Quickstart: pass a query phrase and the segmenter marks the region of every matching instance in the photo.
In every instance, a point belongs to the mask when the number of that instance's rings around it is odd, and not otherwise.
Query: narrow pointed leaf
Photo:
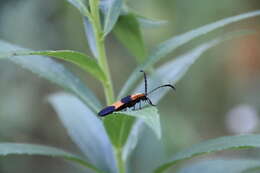
[[[212,40],[200,45],[189,52],[183,55],[182,55],[171,61],[166,63],[155,70],[155,72],[148,76],[147,75],[147,80],[149,84],[149,88],[154,88],[163,84],[165,84],[170,83],[174,85],[177,82],[183,77],[193,63],[206,51],[222,41],[224,41],[220,39],[214,39],[216,40]],[[161,92],[156,92],[151,95],[151,99],[156,105],[160,100],[167,92],[172,90],[166,88],[161,90],[159,91]],[[135,90],[135,92],[139,92],[143,90],[143,81],[139,83],[139,84]]]
[[[83,100],[90,108],[97,112],[101,108],[100,104],[98,100],[95,96],[81,81],[81,80],[61,64],[55,61],[50,58],[43,56],[34,55],[30,56],[10,56],[10,51],[28,51],[28,50],[12,44],[8,43],[4,41],[0,41],[0,57],[5,58],[19,65],[24,68],[29,70],[38,75],[52,82],[73,93]]]
[[[137,19],[139,23],[142,28],[155,28],[163,26],[167,24],[168,24],[168,22],[164,20],[160,20],[148,18],[143,16],[137,16]]]
[[[137,20],[140,26],[144,28],[153,28],[162,26],[167,24],[168,22],[169,21],[154,19],[150,18],[143,15],[130,8],[130,7],[125,4],[124,4],[120,14],[121,16],[128,15],[133,15]]]
[[[132,73],[123,87],[119,94],[119,98],[127,94],[127,93],[139,78],[141,75],[139,72],[141,69],[144,70],[152,66],[164,57],[179,47],[200,36],[208,33],[224,26],[241,20],[253,17],[260,15],[260,10],[250,12],[231,17],[226,18],[210,24],[202,26],[202,27],[195,29],[183,34],[174,37],[160,44],[154,48],[144,63],[138,66]]]
[[[123,3],[123,0],[101,0],[100,3],[100,7],[104,15],[104,34],[107,35],[113,28],[116,23],[119,16],[121,12]]]
[[[85,54],[79,52],[68,50],[59,50],[55,51],[14,51],[10,52],[10,56],[20,56],[39,55],[48,56],[64,60],[72,63],[78,66],[84,70],[90,73],[94,77],[102,82],[104,82],[106,81],[105,76],[103,71],[99,66],[97,62],[93,59]]]
[[[80,12],[82,16],[84,27],[85,33],[88,43],[90,49],[95,58],[96,58],[98,57],[98,53],[96,45],[96,41],[95,39],[94,32],[91,22],[90,24],[88,13],[89,13],[87,9],[87,5],[85,1],[83,0],[66,0],[70,3],[77,8]]]
[[[131,111],[117,112],[104,118],[104,124],[106,128],[112,142],[115,147],[122,147],[124,146],[131,131],[132,126],[135,118],[139,118],[144,121],[145,124],[152,129],[158,138],[162,137],[161,136],[161,132],[160,119],[158,114],[158,110],[155,108],[146,108],[136,111]]]
[[[203,154],[207,154],[219,151],[230,149],[236,149],[255,148],[259,148],[260,146],[260,135],[243,135],[239,136],[229,136],[213,139],[191,146],[191,147],[177,153],[168,161],[160,166],[155,170],[155,173],[161,173],[163,172],[170,167],[173,166],[179,162],[187,159],[191,159],[193,157],[198,156]]]
[[[96,114],[94,113],[76,97],[72,95],[64,93],[53,94],[49,99],[50,103],[52,104],[58,115],[73,141],[76,143],[83,153],[87,156],[89,161],[94,165],[103,171],[112,173],[116,172],[115,160],[113,155],[112,146],[106,133],[105,129],[101,120],[97,118]]]
[[[93,28],[92,25],[87,17],[83,17],[83,21],[85,33],[88,43],[90,49],[95,58],[98,58],[99,56],[96,44],[96,41]]]
[[[144,62],[144,61],[146,57],[146,51],[142,37],[142,35],[140,29],[139,24],[135,16],[131,14],[127,14],[129,15],[121,15],[114,29],[114,32],[116,36],[121,42],[130,52],[130,53],[134,55],[138,63]]]
[[[29,144],[15,143],[0,143],[0,156],[17,155],[29,155],[46,156],[62,158],[68,160],[78,163],[85,167],[87,167],[94,171],[94,172],[101,173],[96,167],[84,160],[78,156],[75,155],[57,148],[40,145]]]
[[[132,111],[120,112],[120,114],[127,115],[127,116],[131,116],[142,119],[147,126],[151,128],[154,132],[158,138],[159,140],[161,137],[161,131],[160,118],[158,112],[158,110],[154,107],[147,107],[149,108],[140,109],[142,110]],[[116,112],[115,114],[117,114]]]
[[[44,55],[53,57],[65,60],[73,63],[77,65],[83,69],[84,70],[90,73],[94,77],[96,78],[102,82],[106,82],[106,80],[105,75],[103,71],[99,66],[97,62],[97,61],[85,54],[79,52],[67,50],[61,50],[57,51],[46,51],[36,52],[32,52],[33,55]]]
[[[156,137],[153,132],[149,129],[151,128],[145,126],[143,131],[142,132],[140,140],[135,152],[134,151],[133,156],[130,160],[137,159],[133,162],[139,165],[138,166],[132,168],[133,172],[148,173],[152,173],[156,167],[157,168],[161,163],[166,160],[165,145],[164,141],[156,138]]]
[[[111,115],[104,117],[104,121],[103,122],[106,129],[108,135],[114,147],[118,148],[122,148],[124,145],[127,139],[131,129],[132,125],[134,121],[134,118],[129,116],[125,116],[124,114],[111,114]]]
[[[223,172],[234,173],[242,173],[247,170],[250,169],[255,168],[260,166],[260,161],[256,160],[248,159],[230,159],[232,160],[224,159],[216,159],[212,160],[205,160],[194,163],[191,164],[179,170],[178,173],[219,173]]]
[[[127,160],[130,156],[132,152],[133,152],[137,145],[142,132],[143,132],[144,128],[144,121],[140,119],[136,121],[135,122],[132,127],[126,142],[123,148],[123,152],[122,156],[124,161],[127,162]]]
[[[153,88],[157,87],[163,84],[169,84],[169,83],[174,85],[184,76],[191,66],[192,65],[200,58],[202,54],[211,48],[227,40],[229,40],[238,36],[242,36],[245,34],[253,33],[250,31],[239,31],[227,34],[226,35],[216,39],[203,43],[187,53],[179,56],[175,59],[162,65],[155,70],[152,74],[147,77],[147,80],[149,84],[150,89]],[[150,97],[155,104],[156,104],[165,96],[168,91],[172,91],[174,90],[167,88],[165,88],[159,92],[154,92]],[[140,82],[136,89],[135,88],[135,93],[142,92],[143,88],[143,82]]]

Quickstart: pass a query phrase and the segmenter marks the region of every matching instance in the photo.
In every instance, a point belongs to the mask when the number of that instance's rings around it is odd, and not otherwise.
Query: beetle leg
[[[152,106],[155,106],[157,105],[154,105],[150,99],[148,97],[147,99],[148,103]]]
[[[141,100],[139,103],[139,109],[143,108],[141,106]]]

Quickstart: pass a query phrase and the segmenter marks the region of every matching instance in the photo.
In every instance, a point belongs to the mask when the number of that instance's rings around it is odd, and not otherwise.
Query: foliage
[[[147,23],[151,27],[157,27],[164,22],[151,20],[128,9],[122,0],[90,0],[86,2],[82,0],[67,0],[78,9],[82,17],[89,46],[93,55],[68,50],[50,51],[35,51],[22,48],[4,41],[0,41],[0,58],[5,58],[62,87],[71,93],[60,93],[50,96],[49,100],[73,140],[81,150],[86,158],[86,160],[62,150],[50,147],[26,144],[0,143],[0,155],[4,156],[12,154],[23,154],[59,157],[76,162],[96,172],[125,173],[129,165],[128,159],[138,143],[138,136],[142,135],[143,125],[147,125],[155,134],[159,140],[161,135],[160,117],[156,108],[150,107],[135,111],[118,112],[100,119],[96,113],[102,108],[100,102],[92,91],[75,75],[60,63],[48,57],[57,58],[74,64],[91,75],[100,82],[103,87],[106,99],[108,105],[115,101],[112,82],[106,54],[105,41],[108,34],[114,33],[117,37],[136,59],[138,64],[122,88],[117,98],[119,99],[127,94],[132,89],[140,90],[143,84],[135,85],[141,75],[140,70],[152,69],[148,79],[152,86],[169,81],[174,84],[183,77],[193,63],[206,51],[228,38],[226,36],[215,38],[202,44],[182,55],[156,68],[153,66],[171,52],[198,37],[229,24],[260,15],[259,10],[223,19],[171,38],[156,46],[147,54],[143,40],[140,27]],[[260,147],[260,135],[248,135],[246,136],[233,136],[214,139],[193,146],[176,154],[166,162],[161,164],[154,172],[160,173],[183,160],[203,154],[229,149]],[[209,163],[203,162],[184,168],[179,172],[200,172],[201,164],[212,167],[212,173],[216,164],[224,165],[226,169],[231,171],[235,168],[241,170],[257,168],[258,161],[237,160],[231,161],[216,160]],[[155,101],[157,104],[168,90],[156,94]]]

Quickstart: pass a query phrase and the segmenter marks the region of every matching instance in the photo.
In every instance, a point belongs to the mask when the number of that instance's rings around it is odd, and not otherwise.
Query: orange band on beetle
[[[117,109],[123,105],[125,103],[120,102],[122,101],[118,101],[113,104],[111,105],[115,107],[115,109]]]
[[[137,100],[135,99],[145,96],[145,94],[141,93],[137,93],[139,94],[135,94],[131,95],[131,99],[133,100]]]

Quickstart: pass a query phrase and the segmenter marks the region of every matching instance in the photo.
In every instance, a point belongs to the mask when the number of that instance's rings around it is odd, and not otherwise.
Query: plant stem
[[[90,10],[91,16],[89,19],[92,24],[95,36],[97,51],[98,49],[98,62],[100,66],[104,71],[106,75],[107,82],[102,83],[103,85],[106,98],[106,101],[109,106],[110,103],[111,105],[114,100],[114,95],[111,77],[107,60],[106,52],[105,47],[105,39],[101,24],[99,6],[99,0],[89,0]],[[118,170],[119,173],[124,173],[126,172],[125,167],[125,163],[123,159],[122,158],[122,148],[114,148],[114,152],[115,152]]]
[[[125,168],[125,164],[122,158],[122,149],[121,148],[117,148],[115,149],[114,149],[116,153],[117,164],[118,170],[119,173],[125,173],[126,172]]]
[[[105,41],[104,34],[102,30],[101,20],[100,19],[99,4],[99,0],[91,0],[89,1],[90,5],[91,15],[91,19],[89,19],[92,24],[95,36],[96,43],[98,54],[98,62],[100,66],[103,70],[106,76],[106,82],[102,82],[106,98],[106,101],[109,106],[110,103],[111,105],[114,100],[114,94],[112,82],[110,73],[108,65],[105,47]]]

